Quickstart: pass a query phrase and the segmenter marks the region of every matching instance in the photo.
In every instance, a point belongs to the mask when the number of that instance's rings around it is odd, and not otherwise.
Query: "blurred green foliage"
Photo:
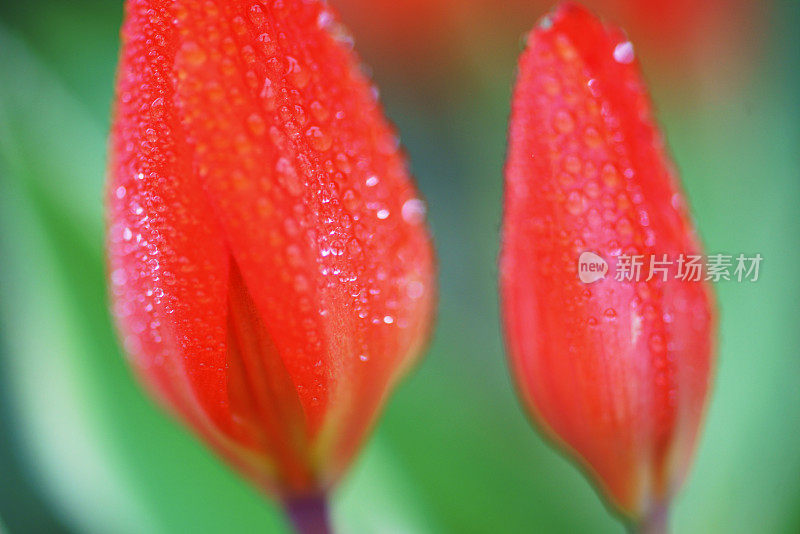
[[[125,366],[106,309],[101,198],[121,3],[107,0],[41,1],[0,3],[0,433],[0,518],[9,532],[287,532],[282,515],[145,398]],[[506,124],[518,37],[510,34],[507,41],[466,45],[465,60],[435,91],[405,86],[379,58],[371,58],[389,115],[398,125],[421,188],[427,197],[440,260],[441,299],[437,333],[426,361],[394,396],[374,436],[333,500],[334,521],[340,532],[621,532],[583,475],[534,433],[516,400],[505,366],[498,320],[495,282]],[[800,329],[800,155],[798,2],[774,4],[754,62],[721,83],[713,69],[676,80],[665,72],[653,72],[654,96],[709,252],[763,254],[761,279],[755,284],[722,283],[717,287],[721,314],[720,355],[716,386],[695,466],[674,507],[676,532],[800,532]]]

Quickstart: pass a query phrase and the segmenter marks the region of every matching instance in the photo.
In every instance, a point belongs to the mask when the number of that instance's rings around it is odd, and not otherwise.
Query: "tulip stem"
[[[668,507],[665,505],[661,505],[654,508],[647,517],[646,517],[633,528],[633,532],[636,534],[668,534],[669,530],[668,511]]]
[[[332,534],[332,530],[329,517],[327,503],[325,495],[309,495],[311,496],[289,497],[284,502],[285,509],[297,533],[298,534]]]

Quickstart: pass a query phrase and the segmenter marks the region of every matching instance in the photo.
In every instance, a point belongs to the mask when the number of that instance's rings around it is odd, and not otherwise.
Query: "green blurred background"
[[[2,1],[0,11],[0,532],[152,533],[288,532],[280,511],[244,483],[144,397],[125,366],[108,318],[104,283],[102,194],[106,143],[122,8],[120,0]],[[333,500],[334,523],[341,533],[623,532],[583,476],[532,429],[515,398],[505,364],[497,315],[496,270],[506,126],[514,67],[524,31],[549,7],[540,2],[466,0],[462,2],[410,1],[402,16],[390,11],[403,2],[341,0],[344,19],[352,27],[359,52],[372,69],[390,118],[397,124],[428,206],[440,260],[441,299],[438,326],[427,360],[395,393],[375,433]],[[721,318],[720,355],[715,389],[694,468],[674,507],[673,521],[676,533],[800,532],[800,70],[800,1],[717,1],[711,18],[694,17],[691,6],[674,20],[695,24],[684,33],[662,32],[626,11],[625,2],[609,2],[609,18],[625,22],[638,50],[708,252],[763,254],[761,277],[757,283],[720,283],[717,288]]]

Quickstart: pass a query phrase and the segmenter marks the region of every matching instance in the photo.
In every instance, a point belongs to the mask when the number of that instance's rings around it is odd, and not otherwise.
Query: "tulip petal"
[[[173,30],[169,18],[152,10],[144,3],[130,3],[123,33],[125,44],[118,79],[118,100],[112,137],[110,173],[113,177],[108,193],[109,219],[109,261],[115,312],[122,329],[126,347],[142,374],[165,400],[184,416],[197,422],[207,415],[218,424],[229,419],[225,383],[225,313],[227,297],[228,255],[204,193],[192,176],[190,153],[174,108],[171,104],[173,90],[170,79]]]

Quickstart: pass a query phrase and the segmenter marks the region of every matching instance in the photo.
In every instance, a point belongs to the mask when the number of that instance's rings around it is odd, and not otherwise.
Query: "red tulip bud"
[[[327,490],[341,475],[371,427],[393,386],[414,362],[426,340],[431,321],[434,288],[432,248],[424,221],[424,205],[411,181],[395,137],[334,16],[321,1],[291,0],[281,2],[128,0],[126,10],[111,147],[108,244],[113,307],[126,348],[136,369],[157,396],[230,462],[262,488],[300,499]]]
[[[522,58],[513,99],[507,167],[500,284],[506,336],[511,366],[524,404],[549,435],[572,453],[590,472],[608,498],[623,513],[638,521],[653,520],[665,507],[687,472],[704,410],[713,363],[713,304],[708,284],[662,276],[620,279],[611,270],[592,283],[580,281],[577,262],[584,251],[612,265],[625,256],[657,257],[699,254],[700,247],[685,207],[679,184],[654,121],[632,46],[620,30],[606,26],[581,7],[565,4],[533,30]]]

